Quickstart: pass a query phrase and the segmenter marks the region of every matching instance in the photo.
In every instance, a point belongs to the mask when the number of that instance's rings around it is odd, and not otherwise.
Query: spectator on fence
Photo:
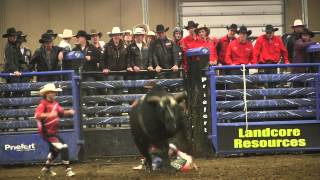
[[[101,59],[102,55],[100,51],[93,45],[88,42],[91,38],[90,34],[83,30],[79,30],[75,36],[77,39],[77,43],[78,43],[73,49],[73,51],[80,51],[83,53],[85,58],[81,63],[79,68],[80,72],[86,72],[95,71],[95,72],[99,71],[98,66],[98,64]],[[99,79],[97,75],[95,74],[84,74],[83,76],[83,80],[86,81],[91,81],[93,82]],[[87,95],[93,95],[95,91],[93,90],[89,90],[85,93],[87,93]]]
[[[40,94],[43,98],[38,106],[35,111],[35,117],[38,122],[38,130],[44,141],[48,143],[49,147],[49,151],[45,165],[41,170],[41,176],[55,176],[56,174],[52,169],[53,161],[57,158],[60,153],[61,155],[62,162],[65,166],[65,170],[66,176],[73,176],[76,174],[72,170],[70,166],[69,157],[69,152],[68,145],[58,136],[59,122],[60,118],[66,116],[71,116],[74,114],[74,110],[70,109],[71,110],[64,110],[60,105],[55,99],[56,97],[56,93],[62,91],[62,89],[58,88],[57,89],[53,83],[49,83],[42,87]]]
[[[194,31],[198,26],[200,24],[193,22],[195,21],[188,21],[188,22],[187,26],[183,27],[187,30],[188,30],[189,35],[185,37],[181,40],[181,45],[184,55],[182,64],[185,71],[187,71],[188,67],[187,63],[187,59],[185,53],[188,49],[193,48],[191,45],[195,43],[193,42],[197,40],[196,35]]]
[[[200,47],[204,47],[208,49],[209,49],[210,52],[209,61],[207,65],[200,66],[203,67],[207,67],[210,65],[216,65],[218,60],[216,48],[218,41],[217,39],[213,37],[209,37],[210,33],[210,29],[204,25],[202,24],[200,24],[194,31],[198,37],[195,43],[197,44],[193,46]]]
[[[5,63],[4,72],[11,73],[14,75],[6,79],[8,84],[9,83],[16,83],[25,82],[25,78],[21,78],[21,72],[25,71],[28,69],[24,58],[21,52],[20,53],[20,49],[17,45],[17,38],[19,34],[16,30],[16,29],[12,27],[13,28],[8,28],[6,34],[3,34],[2,38],[6,38],[9,40],[8,41],[5,48],[5,60],[4,58]],[[20,92],[9,92],[4,95],[7,97],[16,97],[21,96],[24,94]]]
[[[156,40],[156,36],[155,32],[151,31],[148,31],[146,37],[146,42],[148,47],[151,47],[152,43]]]
[[[52,29],[48,29],[45,33],[50,35],[54,41],[57,37],[59,35],[52,30]]]
[[[70,42],[74,35],[73,34],[72,30],[68,29],[64,29],[62,34],[59,34],[58,37],[60,37],[62,39],[59,44],[58,47],[62,48],[63,50],[64,55],[65,55],[72,50],[72,44],[71,46]],[[73,70],[73,62],[68,60],[63,60],[62,63],[62,67],[60,67],[64,70]],[[67,78],[63,78],[66,80],[67,80]]]
[[[165,28],[164,25],[160,24],[156,26],[156,31],[158,35],[158,39],[156,39],[152,47],[153,55],[153,60],[156,67],[155,68],[156,72],[160,73],[162,69],[170,69],[174,71],[172,72],[177,72],[178,70],[178,47],[176,47],[173,41],[167,38],[166,33],[169,29],[169,27]],[[164,72],[158,75],[161,78],[169,78],[176,77],[176,73],[168,72]]]
[[[17,41],[16,39],[17,46],[20,50],[21,54],[23,55],[24,61],[27,66],[27,69],[26,67],[25,71],[29,71],[30,67],[30,63],[32,55],[32,53],[31,49],[29,49],[26,45],[27,40],[26,37],[28,36],[21,31],[18,31]]]
[[[280,63],[282,57],[285,64],[289,64],[288,55],[287,49],[286,48],[282,41],[281,37],[274,34],[279,29],[277,28],[276,28],[271,25],[266,25],[264,30],[265,34],[258,37],[258,39],[257,39],[254,47],[254,51],[253,64],[276,64]],[[257,70],[261,73],[276,74],[277,72],[277,68],[267,68],[263,69],[261,68]]]
[[[225,61],[225,57],[228,46],[232,40],[236,39],[236,35],[238,27],[236,24],[232,24],[229,26],[227,26],[228,33],[219,40],[217,47],[218,61],[219,65],[227,65]]]
[[[62,39],[59,44],[58,46],[64,49],[64,51],[69,52],[72,50],[72,44],[71,46],[70,42],[74,36],[73,33],[73,31],[69,29],[64,29],[62,34],[59,34],[58,37]]]
[[[119,75],[107,74],[111,71],[124,71],[126,70],[128,65],[127,60],[128,52],[124,42],[121,38],[121,37],[123,33],[121,32],[119,27],[113,27],[111,32],[107,32],[111,38],[111,39],[106,45],[105,49],[101,63],[100,63],[103,70],[103,73],[107,75],[107,80],[111,81],[116,80],[124,80],[124,75],[120,74]],[[108,90],[109,92],[118,93],[122,93],[122,90],[119,89],[115,91]]]
[[[295,55],[294,47],[295,41],[296,41],[300,38],[300,34],[303,30],[305,27],[305,23],[304,25],[301,19],[296,19],[295,18],[294,23],[291,27],[292,27],[293,31],[291,35],[287,36],[286,40],[286,44],[285,42],[288,51],[288,55],[289,61],[293,61],[292,60]]]
[[[251,30],[247,30],[247,26],[241,26],[237,32],[238,35],[239,33],[239,37],[230,43],[228,46],[225,59],[226,65],[240,65],[245,64],[243,65],[251,64],[253,61],[253,48],[252,44],[250,40],[247,40],[247,37],[251,35],[252,31]],[[242,72],[238,69],[233,69],[235,70],[231,70],[227,73],[232,74],[242,74]]]
[[[102,53],[100,54],[103,54],[105,47],[105,42],[101,40],[102,34],[102,32],[98,32],[96,29],[92,29],[90,32],[91,37],[91,41],[94,46]]]
[[[63,58],[63,49],[57,46],[53,46],[53,40],[52,35],[48,34],[44,33],[46,34],[42,34],[41,38],[38,42],[42,44],[41,47],[36,50],[31,59],[30,65],[31,63],[32,70],[36,70],[37,72],[48,71],[56,71],[60,70],[60,66],[59,65]],[[58,75],[47,75],[43,76],[43,75],[37,77],[38,82],[49,81],[56,81],[60,78],[59,77]]]
[[[173,31],[173,42],[174,42],[178,49],[178,66],[180,67],[182,65],[183,55],[183,51],[181,45],[181,41],[183,37],[183,29],[179,27],[175,27]]]
[[[127,49],[127,45],[128,46],[132,43],[133,39],[132,34],[132,30],[125,30],[123,34],[124,45],[125,45]]]
[[[307,28],[303,28],[305,29],[300,33],[300,39],[299,39],[295,42],[294,47],[295,55],[292,61],[292,63],[310,63],[310,61],[307,51],[306,53],[306,49],[309,45],[317,43],[310,38],[312,38],[314,37],[314,33]]]
[[[145,32],[142,28],[135,28],[133,35],[134,40],[133,43],[128,46],[128,66],[127,70],[130,72],[138,72],[141,70],[147,70],[147,69],[151,71],[153,70],[152,65],[152,59],[149,48],[145,42],[143,42],[144,38]],[[144,79],[148,78],[148,76],[140,74],[141,75],[135,76],[136,78],[134,79]]]
[[[132,79],[136,80],[143,79],[149,79],[149,74],[145,73],[138,73],[142,70],[146,70],[153,71],[152,62],[152,56],[150,49],[144,41],[143,42],[145,33],[144,29],[140,28],[135,28],[135,29],[133,33],[133,39],[134,37],[133,43],[128,46],[128,66],[127,71],[137,73],[133,75]],[[136,93],[140,92],[139,90],[135,90]]]

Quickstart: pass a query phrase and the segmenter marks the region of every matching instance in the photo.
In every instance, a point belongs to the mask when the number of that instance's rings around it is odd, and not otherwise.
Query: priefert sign
[[[15,145],[5,144],[4,146],[4,150],[7,151],[20,151],[18,152],[23,151],[34,151],[36,150],[36,146],[35,143],[27,144],[22,143],[22,144]]]

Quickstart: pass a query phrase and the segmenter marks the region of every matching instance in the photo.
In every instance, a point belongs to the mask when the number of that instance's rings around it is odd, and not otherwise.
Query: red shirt
[[[226,53],[229,43],[235,39],[236,38],[230,39],[229,39],[227,35],[223,37],[219,40],[218,45],[220,47],[219,56],[218,54],[218,59],[219,63],[223,64],[221,65],[226,65],[225,58]]]
[[[183,56],[183,63],[182,63],[185,70],[189,69],[188,68],[186,53],[185,53],[188,49],[195,48],[195,42],[197,39],[197,38],[191,35],[187,35],[189,36],[184,37],[180,42],[182,50],[184,55]]]
[[[38,106],[35,111],[35,117],[38,121],[37,120],[38,126],[38,130],[41,135],[46,138],[49,138],[51,134],[52,135],[56,135],[59,127],[59,117],[63,116],[64,112],[64,110],[59,104],[57,101],[49,102],[48,100],[44,99],[42,100],[41,100],[39,105]],[[40,118],[40,115],[43,113],[50,113],[55,111],[58,115],[57,117],[45,118]]]
[[[212,37],[213,38],[207,38],[207,40],[199,39],[201,38],[197,37],[197,40],[193,42],[191,46],[194,47],[201,47],[208,48],[210,52],[210,54],[209,59],[211,63],[216,63],[217,61],[217,53],[216,49],[217,43],[217,39]]]
[[[283,43],[281,38],[278,36],[273,36],[273,38],[269,40],[264,36],[266,35],[260,35],[256,41],[256,43],[254,49],[254,53],[255,55],[253,60],[253,64],[258,64],[256,63],[263,64],[274,64],[279,63],[281,55],[284,59],[284,61],[287,65],[289,63],[287,50]]]
[[[240,43],[239,39],[235,39],[237,40],[232,41],[229,45],[226,52],[225,61],[226,65],[235,65],[248,64],[252,63],[253,57],[253,47],[251,42],[247,40],[245,43]]]

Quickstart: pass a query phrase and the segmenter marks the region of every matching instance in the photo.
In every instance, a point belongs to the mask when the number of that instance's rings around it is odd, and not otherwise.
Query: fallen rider
[[[170,164],[175,170],[183,172],[187,172],[193,169],[198,170],[198,169],[197,165],[193,162],[193,157],[179,150],[174,144],[170,143],[169,145],[169,149],[168,153],[170,160]],[[162,166],[162,160],[160,156],[159,155],[161,154],[160,150],[155,147],[151,147],[150,149],[150,153],[152,157],[152,169],[155,170],[161,170]],[[141,170],[146,169],[145,161],[144,157],[142,160],[141,158],[141,164],[135,167],[133,167],[133,170]]]

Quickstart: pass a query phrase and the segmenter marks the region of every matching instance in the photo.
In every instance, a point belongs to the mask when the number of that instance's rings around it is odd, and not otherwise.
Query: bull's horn
[[[174,97],[174,98],[178,103],[184,100],[187,96],[187,92],[185,91],[183,91],[183,92],[175,94]]]
[[[158,96],[151,96],[147,98],[147,102],[160,102],[161,98]]]

